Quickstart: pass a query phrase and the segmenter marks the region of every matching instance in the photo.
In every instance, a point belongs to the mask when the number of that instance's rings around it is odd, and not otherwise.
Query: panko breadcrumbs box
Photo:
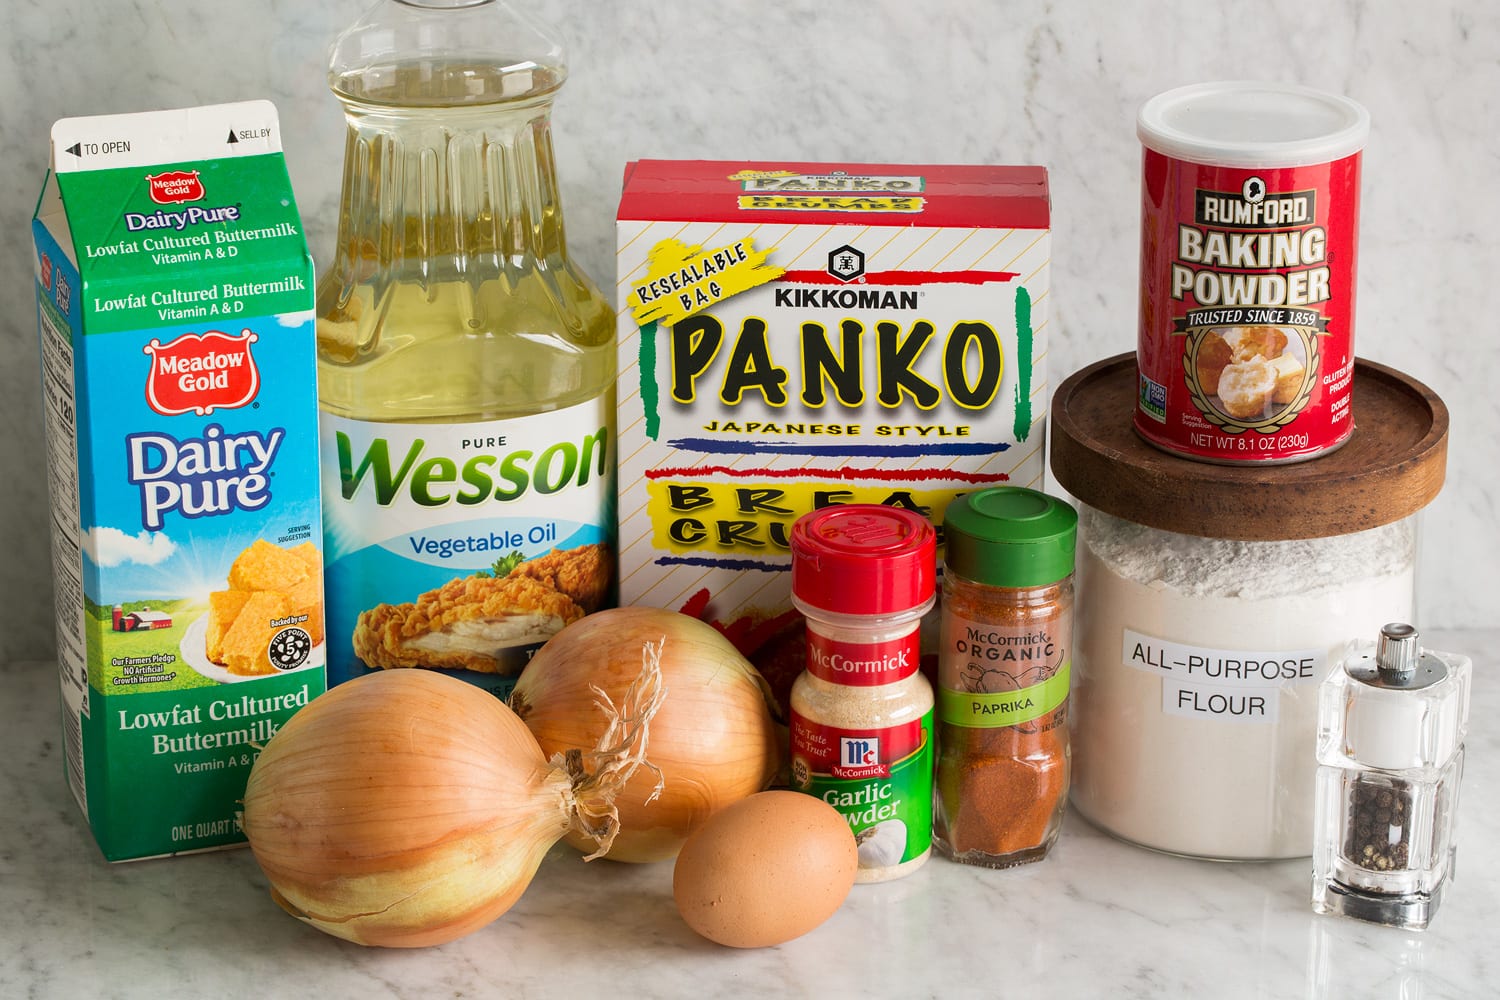
[[[238,812],[250,766],[261,748],[295,711],[325,690],[320,502],[311,263],[282,155],[276,111],[265,101],[155,113],[66,119],[53,126],[52,167],[33,224],[45,426],[49,463],[56,615],[67,779],[107,858],[124,860],[243,844]]]
[[[948,502],[967,491],[1001,483],[1037,487],[1043,475],[1050,242],[1048,180],[1042,167],[642,161],[628,165],[617,219],[620,601],[682,610],[718,624],[777,684],[801,669],[800,621],[789,605],[789,528],[800,514],[826,505],[871,502],[910,508],[940,524]]]

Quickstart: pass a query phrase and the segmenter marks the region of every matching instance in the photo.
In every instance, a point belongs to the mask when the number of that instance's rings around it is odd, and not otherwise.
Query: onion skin
[[[273,896],[289,912],[326,933],[364,945],[419,947],[445,943],[486,925],[510,908],[528,886],[547,850],[569,829],[572,791],[567,774],[549,763],[523,723],[501,702],[477,687],[427,670],[400,670],[368,675],[338,686],[303,708],[271,739],[251,770],[244,799],[243,826],[254,855],[273,887]]]
[[[621,829],[604,857],[623,862],[654,862],[675,858],[686,838],[716,811],[766,788],[779,772],[783,745],[766,682],[722,634],[704,622],[678,612],[648,607],[623,607],[599,611],[568,625],[533,656],[516,684],[510,703],[548,755],[595,746],[607,721],[592,705],[594,684],[617,703],[641,668],[642,644],[665,639],[660,662],[666,694],[649,728],[648,749],[651,766],[638,769],[614,800]],[[573,847],[588,851],[593,845],[587,838],[571,832],[566,838]]]

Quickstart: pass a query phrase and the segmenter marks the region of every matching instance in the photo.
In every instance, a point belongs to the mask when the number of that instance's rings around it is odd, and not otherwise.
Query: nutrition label
[[[65,752],[70,780],[80,803],[86,803],[80,718],[89,714],[87,659],[80,642],[85,611],[81,567],[80,515],[73,349],[65,323],[44,306],[40,311],[44,419],[52,526],[50,533],[54,579],[57,650],[64,702]]]
[[[44,410],[53,529],[51,533],[58,627],[59,659],[66,665],[64,676],[76,690],[84,713],[88,713],[86,659],[78,640],[84,613],[79,526],[80,516],[73,353],[67,329],[46,309],[41,311]]]

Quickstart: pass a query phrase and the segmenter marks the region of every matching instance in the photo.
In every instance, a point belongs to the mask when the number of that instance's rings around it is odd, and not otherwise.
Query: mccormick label
[[[865,880],[878,880],[883,870],[923,857],[931,848],[933,753],[933,710],[895,725],[878,725],[895,716],[900,696],[885,695],[869,700],[855,692],[834,713],[824,701],[825,713],[844,723],[865,723],[862,728],[843,728],[813,719],[794,708],[790,711],[791,771],[792,786],[826,801],[844,816],[855,836]],[[814,628],[807,628],[807,674],[832,684],[855,689],[898,683],[918,673],[920,654],[919,634],[915,626],[900,638],[864,643],[834,639]]]
[[[237,813],[248,773],[260,749],[296,711],[325,690],[312,268],[279,143],[279,123],[270,103],[254,102],[169,112],[63,120],[53,128],[53,165],[33,223],[65,754],[67,779],[107,858],[122,860],[243,844]]]
[[[719,626],[783,694],[805,662],[799,615],[790,607],[790,530],[799,515],[833,504],[880,503],[913,510],[938,523],[953,496],[991,484],[1038,485],[1043,474],[1050,246],[1048,180],[1040,167],[642,161],[628,166],[618,216],[620,601],[682,610]]]
[[[1330,162],[1279,168],[1210,166],[1168,156],[1149,147],[1144,150],[1137,432],[1155,445],[1186,456],[1221,463],[1287,462],[1310,458],[1340,446],[1352,432],[1353,334],[1360,162],[1359,152]]]
[[[807,669],[809,673],[823,680],[847,686],[878,686],[897,682],[916,673],[920,665],[920,636],[916,630],[894,641],[865,644],[837,641],[814,629],[807,629],[808,652]]]

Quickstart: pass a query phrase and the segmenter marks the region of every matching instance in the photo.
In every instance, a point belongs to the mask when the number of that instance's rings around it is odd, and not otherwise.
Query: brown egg
[[[800,792],[780,790],[756,793],[717,812],[687,839],[676,861],[673,882],[674,899],[683,918],[699,934],[722,945],[744,948],[766,947],[792,940],[819,926],[839,908],[853,885],[858,865],[857,847],[849,825],[836,810],[817,798]]]

